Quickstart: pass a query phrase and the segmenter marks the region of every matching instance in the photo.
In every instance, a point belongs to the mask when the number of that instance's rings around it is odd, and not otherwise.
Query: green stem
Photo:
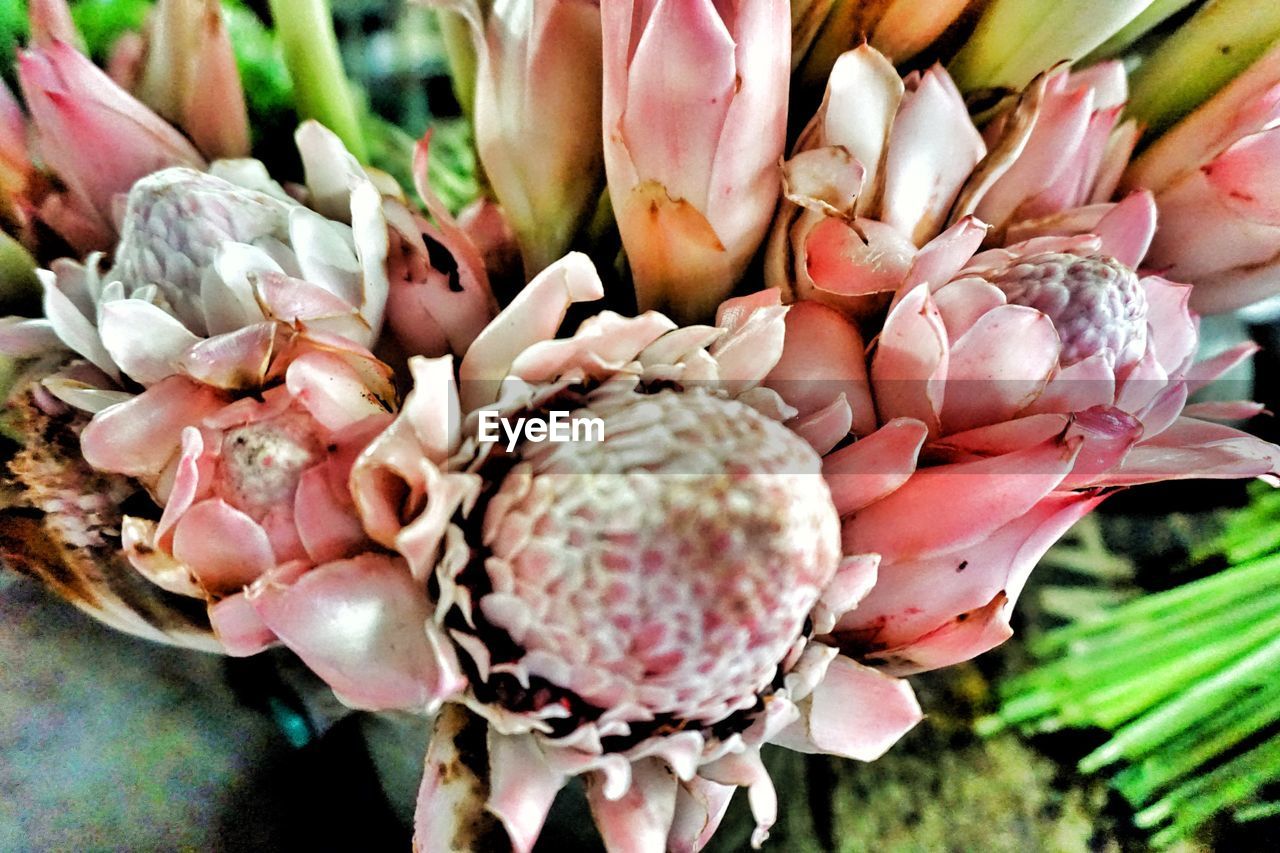
[[[1156,791],[1205,764],[1276,721],[1280,704],[1280,681],[1275,681],[1216,716],[1206,718],[1138,763],[1127,768],[1115,777],[1114,784],[1131,804],[1138,805],[1151,799]]]
[[[1115,56],[1124,51],[1140,38],[1196,0],[1155,0],[1151,4],[1129,23],[1085,58],[1081,64],[1088,64]]]
[[[1006,689],[1008,694],[1015,695],[1030,690],[1050,690],[1066,696],[1077,691],[1078,685],[1099,686],[1105,683],[1141,678],[1154,667],[1182,654],[1193,653],[1231,636],[1280,611],[1280,587],[1268,595],[1254,597],[1233,604],[1222,613],[1192,622],[1167,626],[1162,622],[1156,623],[1163,631],[1151,642],[1140,643],[1127,640],[1121,645],[1075,651],[1054,662],[1037,668],[1008,682]]]
[[[1128,114],[1145,124],[1152,135],[1158,134],[1204,102],[1265,52],[1280,34],[1280,3],[1260,3],[1255,0],[1211,0],[1185,24],[1167,38],[1148,56],[1131,76]]]
[[[1210,677],[1200,680],[1188,689],[1153,711],[1118,730],[1112,739],[1079,762],[1081,772],[1092,772],[1119,759],[1142,755],[1169,739],[1199,719],[1217,712],[1266,684],[1280,665],[1280,636],[1274,638]]]
[[[301,117],[316,119],[340,137],[350,152],[362,162],[367,162],[368,155],[360,126],[359,115],[351,84],[343,69],[328,0],[269,0],[273,21],[282,46],[286,65],[293,81],[298,111]]]
[[[1262,560],[1237,566],[1214,575],[1161,593],[1144,596],[1112,610],[1098,619],[1071,624],[1047,633],[1029,644],[1034,655],[1044,657],[1070,650],[1074,652],[1078,645],[1098,640],[1099,635],[1107,635],[1102,640],[1103,644],[1120,645],[1136,636],[1160,636],[1169,625],[1151,625],[1151,621],[1166,618],[1178,622],[1196,621],[1208,613],[1240,600],[1275,589],[1280,578],[1280,553]]]
[[[1146,829],[1172,817],[1172,822],[1152,838],[1157,847],[1165,847],[1185,837],[1223,808],[1248,798],[1265,785],[1280,778],[1280,735],[1275,735],[1264,743],[1215,769],[1176,788],[1155,804],[1135,815],[1134,823]]]

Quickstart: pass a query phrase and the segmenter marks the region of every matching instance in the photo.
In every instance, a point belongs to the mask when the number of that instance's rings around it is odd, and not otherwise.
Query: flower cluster
[[[0,90],[0,189],[8,230],[41,258],[42,316],[0,319],[0,351],[31,366],[11,405],[54,414],[73,437],[70,459],[145,495],[92,524],[140,579],[206,610],[209,629],[194,643],[188,626],[166,639],[243,656],[287,646],[350,707],[436,715],[414,827],[421,851],[483,848],[498,837],[531,850],[557,790],[579,775],[607,848],[697,850],[711,837],[735,788],[745,786],[762,843],[778,811],[762,744],[873,761],[922,717],[906,676],[968,660],[1009,638],[1011,609],[1037,560],[1070,526],[1119,488],[1171,479],[1265,477],[1280,471],[1280,449],[1226,424],[1259,413],[1255,403],[1188,403],[1189,396],[1252,354],[1246,344],[1198,361],[1198,310],[1227,310],[1279,292],[1280,224],[1275,181],[1280,49],[1275,47],[1153,143],[1126,113],[1129,80],[1120,61],[1062,64],[1042,32],[1017,50],[991,41],[1025,2],[995,1],[975,24],[969,3],[879,4],[856,42],[833,4],[748,0],[445,2],[471,73],[459,72],[493,199],[456,221],[430,188],[425,140],[411,165],[421,206],[314,120],[297,129],[303,181],[278,183],[249,152],[243,98],[216,3],[199,14],[207,39],[169,44],[197,4],[160,1],[146,50],[126,44],[109,77],[80,53],[62,3],[33,3],[33,42],[18,61],[26,112]],[[603,424],[596,440],[484,442],[480,425],[507,418],[548,423],[567,414]],[[627,274],[602,280],[583,229],[606,183]],[[1144,3],[1122,3],[1101,34],[1068,27],[1067,59],[1078,60],[1135,20]],[[520,253],[528,282],[503,306],[489,287],[494,258]],[[974,32],[948,69],[917,60],[967,26]],[[47,512],[40,473],[14,467],[29,502]],[[638,315],[594,307],[631,281]],[[803,107],[814,79],[826,88],[809,115]],[[128,627],[83,596],[78,604]]]

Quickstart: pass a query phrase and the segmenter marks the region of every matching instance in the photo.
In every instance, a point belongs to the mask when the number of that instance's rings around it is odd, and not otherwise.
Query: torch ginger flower
[[[1136,272],[1156,231],[1156,205],[1145,191],[1109,201],[1134,141],[1134,125],[1117,121],[1124,94],[1119,66],[1107,63],[1078,74],[1059,71],[1043,76],[979,138],[945,72],[938,68],[900,80],[884,58],[865,45],[840,57],[821,108],[785,168],[791,202],[775,226],[767,272],[782,298],[801,300],[789,314],[784,357],[766,382],[803,413],[822,413],[838,390],[850,408],[849,429],[859,440],[828,455],[825,465],[842,516],[846,549],[881,554],[880,582],[866,600],[836,628],[845,650],[904,674],[965,660],[1009,637],[1008,611],[1037,559],[1076,520],[1116,487],[1183,477],[1243,477],[1273,474],[1280,459],[1274,446],[1203,419],[1248,417],[1260,409],[1250,402],[1183,408],[1190,393],[1248,355],[1252,348],[1240,347],[1193,366],[1198,335],[1186,301],[1193,288]],[[946,523],[922,528],[906,521],[936,500]],[[945,496],[960,490],[971,496],[959,510]]]
[[[707,0],[664,0],[653,5],[624,0],[603,0],[601,5],[604,33],[604,153],[610,196],[634,280],[640,309],[662,308],[683,322],[708,318],[732,288],[758,248],[776,204],[778,189],[777,162],[784,145],[789,64],[789,6],[780,0],[738,0],[720,5]]]
[[[851,423],[860,440],[829,455],[824,465],[843,518],[845,549],[881,555],[877,587],[833,632],[846,649],[901,675],[965,660],[1007,639],[1009,608],[1039,557],[1073,523],[1116,487],[1190,477],[1231,478],[1270,475],[1280,469],[1280,449],[1211,420],[1246,417],[1260,411],[1252,402],[1185,407],[1187,396],[1251,353],[1250,346],[1236,348],[1202,364],[1193,364],[1197,341],[1196,323],[1186,304],[1191,288],[1137,273],[1120,260],[1131,248],[1094,235],[1040,238],[971,256],[986,230],[967,218],[931,242],[916,257],[877,336],[868,366],[860,327],[834,309],[813,303],[788,315],[786,374],[765,380],[792,401],[807,383],[783,381],[798,375],[842,380],[861,392],[843,394],[855,409]],[[936,501],[942,523],[922,527],[909,521]],[[1118,216],[1144,221],[1144,207],[1118,206]],[[845,490],[875,498],[844,501]],[[967,498],[955,506],[957,490]]]
[[[604,311],[565,340],[551,340],[571,303],[599,299],[603,286],[585,257],[571,254],[536,278],[475,342],[455,372],[451,358],[412,360],[415,383],[397,420],[360,456],[352,475],[353,494],[370,537],[401,555],[418,589],[431,590],[431,611],[423,625],[405,625],[406,635],[428,634],[437,657],[437,700],[450,702],[438,716],[418,803],[416,848],[425,851],[471,849],[507,836],[516,850],[531,849],[556,791],[572,776],[585,775],[591,807],[609,849],[697,849],[713,831],[736,784],[748,786],[760,843],[774,819],[776,798],[758,755],[763,741],[871,760],[920,718],[908,686],[842,656],[821,638],[874,582],[875,556],[841,556],[836,515],[814,448],[780,421],[796,413],[759,383],[781,352],[785,308],[726,305],[722,327],[679,327],[658,313],[626,318]],[[481,413],[544,418],[556,410],[603,419],[604,441],[557,444],[520,443],[511,451],[477,439]]]
[[[140,394],[99,412],[82,431],[83,458],[98,470],[128,475],[146,486],[164,512],[158,521],[125,515],[122,533],[123,548],[136,569],[163,588],[215,601],[233,594],[277,565],[300,559],[314,565],[358,554],[368,542],[354,514],[344,482],[356,454],[387,424],[393,397],[388,370],[366,352],[346,341],[296,334],[276,326],[277,338],[260,384],[237,394],[181,375],[167,377]],[[212,358],[233,360],[238,354],[228,345]],[[247,365],[225,364],[221,371],[241,373]]]

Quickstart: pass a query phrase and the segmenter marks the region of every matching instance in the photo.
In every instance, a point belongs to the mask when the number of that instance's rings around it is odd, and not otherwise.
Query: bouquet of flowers
[[[967,660],[1009,639],[1011,610],[1034,564],[1069,527],[1119,488],[1170,479],[1268,477],[1280,471],[1280,449],[1225,424],[1259,413],[1253,402],[1188,403],[1189,396],[1252,354],[1247,344],[1198,360],[1198,312],[1226,311],[1280,293],[1280,15],[1237,0],[1211,0],[1129,71],[1117,57],[1188,2],[791,2],[779,0],[439,0],[488,193],[458,214],[433,189],[426,137],[402,170],[413,191],[369,163],[322,2],[271,2],[305,121],[296,130],[301,174],[275,174],[250,156],[254,134],[226,20],[215,1],[158,0],[145,31],[119,39],[104,72],[89,59],[62,0],[31,0],[31,39],[16,60],[21,100],[0,87],[0,208],[7,230],[6,292],[38,281],[39,315],[0,319],[0,349],[12,362],[6,426],[16,439],[2,553],[104,622],[147,638],[241,657],[287,646],[350,707],[417,712],[433,730],[418,801],[415,847],[423,851],[533,847],[557,790],[578,776],[609,850],[697,850],[711,837],[736,787],[745,787],[762,843],[779,805],[759,752],[763,744],[873,761],[922,718],[906,676]],[[1192,81],[1175,80],[1210,45],[1224,46]],[[501,287],[518,252],[518,287]]]

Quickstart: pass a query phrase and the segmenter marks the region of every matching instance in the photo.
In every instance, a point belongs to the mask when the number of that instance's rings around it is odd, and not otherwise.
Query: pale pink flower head
[[[56,375],[44,380],[47,387],[71,405],[96,411],[127,394],[126,380],[146,387],[180,372],[228,390],[260,385],[274,335],[270,322],[283,321],[370,347],[378,341],[386,314],[404,349],[435,354],[464,349],[496,310],[480,253],[424,185],[437,224],[414,213],[398,195],[385,195],[330,131],[309,121],[296,132],[308,181],[298,200],[269,177],[261,162],[246,159],[217,161],[205,172],[175,166],[146,176],[133,185],[121,205],[120,239],[108,268],[96,253],[82,265],[63,259],[40,273],[44,282],[44,318],[9,318],[0,328],[0,351],[25,358],[56,347],[69,350],[102,371],[98,383],[64,382]]]
[[[340,338],[322,339],[277,327],[266,370],[257,386],[235,392],[209,385],[187,375],[170,375],[136,396],[99,412],[83,431],[81,445],[85,459],[97,469],[130,476],[144,485],[164,512],[158,520],[125,516],[122,545],[135,567],[160,586],[215,601],[232,594],[279,564],[301,559],[314,564],[355,555],[367,544],[344,484],[354,457],[387,422],[394,399],[387,369],[366,352]]]
[[[662,308],[681,320],[706,319],[733,287],[758,247],[778,199],[777,161],[784,147],[789,69],[789,16],[787,3],[776,0],[659,0],[655,3],[603,0],[601,7],[604,30],[604,153],[610,196],[635,283],[639,308]]]
[[[841,649],[900,674],[934,668],[970,658],[1009,637],[1009,611],[1035,562],[1064,531],[1117,487],[1180,478],[1238,478],[1274,474],[1280,464],[1280,449],[1213,420],[1247,417],[1260,411],[1254,403],[1186,405],[1188,395],[1251,353],[1246,345],[1196,365],[1197,326],[1186,304],[1192,288],[1138,273],[1116,257],[1128,250],[1099,236],[1043,237],[973,255],[986,230],[965,219],[919,251],[869,349],[856,322],[821,304],[790,312],[784,362],[794,375],[825,377],[823,383],[788,383],[776,375],[766,380],[790,400],[815,385],[829,397],[850,384],[862,393],[840,392],[854,406],[852,443],[829,454],[824,465],[841,515],[846,551],[879,553],[882,562],[876,588],[836,628]],[[1138,196],[1116,208],[1113,217],[1145,220],[1148,205]]]
[[[1136,136],[1132,123],[1117,123],[1125,86],[1119,65],[1103,64],[1079,73],[1056,70],[1043,75],[978,135],[947,72],[937,68],[900,80],[888,62],[866,45],[840,57],[825,100],[785,168],[789,205],[775,226],[767,269],[770,283],[801,307],[788,313],[784,357],[766,381],[801,411],[821,412],[839,394],[849,405],[852,442],[828,455],[825,463],[848,550],[882,556],[877,588],[836,629],[841,649],[901,674],[969,659],[1010,636],[1009,610],[1039,557],[1075,521],[1116,487],[1183,477],[1245,477],[1272,474],[1280,460],[1276,447],[1211,421],[1255,414],[1252,402],[1186,407],[1187,396],[1251,352],[1242,346],[1196,366],[1197,325],[1187,305],[1191,287],[1137,272],[1156,230],[1156,207],[1149,192],[1110,201]]]
[[[1154,142],[1125,170],[1123,185],[1153,191],[1161,220],[1146,263],[1176,279],[1193,282],[1192,306],[1205,313],[1228,311],[1280,293],[1280,48],[1274,48],[1205,103]]]
[[[402,556],[415,583],[431,595],[425,629],[440,654],[435,671],[458,673],[457,682],[438,681],[438,699],[451,702],[438,718],[419,799],[416,846],[425,852],[467,848],[494,815],[516,850],[531,849],[556,791],[572,776],[585,776],[589,801],[607,845],[696,849],[715,828],[734,786],[747,785],[761,841],[775,817],[776,798],[758,755],[763,742],[872,760],[920,718],[908,687],[842,656],[822,638],[874,581],[875,555],[842,556],[837,520],[813,442],[830,442],[831,430],[793,430],[798,412],[759,382],[781,354],[785,309],[749,301],[726,304],[718,327],[680,327],[653,311],[631,319],[602,311],[565,339],[552,339],[572,303],[600,299],[603,285],[584,256],[571,254],[535,279],[477,340],[455,370],[451,359],[413,359],[414,387],[396,421],[360,456],[351,478],[354,497],[370,537]],[[484,441],[484,422],[495,417],[553,423],[557,413],[601,422],[602,436],[547,444],[532,437]],[[456,750],[479,750],[465,773],[456,773]]]

